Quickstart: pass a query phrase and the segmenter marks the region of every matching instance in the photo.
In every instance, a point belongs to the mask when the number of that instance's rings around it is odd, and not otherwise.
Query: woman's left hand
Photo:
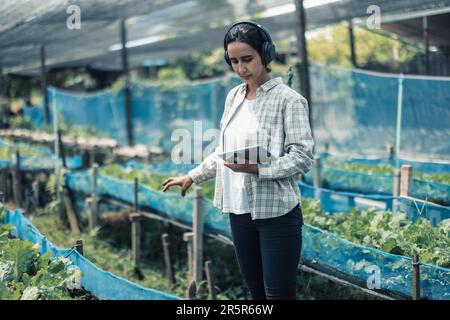
[[[239,164],[228,162],[224,162],[224,165],[229,168],[233,171],[236,172],[247,173],[258,174],[258,168],[257,164]]]

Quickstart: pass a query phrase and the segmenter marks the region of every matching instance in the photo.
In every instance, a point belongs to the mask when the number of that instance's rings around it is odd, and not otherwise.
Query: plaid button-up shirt
[[[299,203],[300,191],[297,182],[299,174],[305,174],[310,170],[313,160],[312,150],[314,145],[308,118],[308,104],[305,98],[287,86],[283,84],[281,78],[275,78],[266,82],[258,88],[256,93],[255,110],[259,127],[265,136],[260,138],[259,142],[264,141],[263,145],[273,155],[277,156],[277,159],[258,164],[258,174],[245,174],[244,183],[251,212],[252,219],[260,219],[273,218],[287,213]],[[222,210],[222,190],[224,161],[217,156],[223,150],[223,142],[221,142],[212,154],[205,158],[203,162],[189,173],[194,183],[199,184],[212,178],[216,178],[215,185],[214,206]],[[244,83],[234,88],[228,93],[225,103],[224,113],[220,122],[221,140],[225,129],[233,116],[244,101],[246,94],[246,85]]]

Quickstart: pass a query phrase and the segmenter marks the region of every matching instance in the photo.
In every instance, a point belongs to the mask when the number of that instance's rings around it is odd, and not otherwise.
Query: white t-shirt
[[[243,103],[233,116],[224,131],[224,151],[226,152],[241,148],[247,147],[250,141],[254,141],[258,130],[258,123],[254,109],[255,100],[249,100],[245,99]],[[233,171],[223,165],[223,212],[239,214],[250,213],[250,209],[244,184],[244,177],[248,174]]]

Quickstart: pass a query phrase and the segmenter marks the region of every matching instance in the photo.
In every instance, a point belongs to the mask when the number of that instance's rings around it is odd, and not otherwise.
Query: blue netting
[[[2,221],[3,224],[12,224],[17,228],[12,231],[13,236],[22,239],[26,239],[34,243],[40,244],[40,253],[51,252],[53,257],[61,256],[65,256],[71,259],[74,264],[81,270],[82,274],[81,283],[84,288],[98,298],[108,300],[177,300],[181,298],[169,294],[152,289],[146,288],[119,277],[109,272],[105,272],[96,266],[76,251],[71,249],[60,249],[47,240],[31,222],[21,214],[20,210],[10,211],[8,209]]]
[[[137,162],[139,161],[131,160],[124,164],[123,165],[124,168],[129,168],[133,169],[144,170],[152,172],[157,172],[162,175],[167,175],[175,173],[182,174],[186,174],[197,166],[196,164],[176,164],[172,161],[169,160],[162,162],[148,164]]]
[[[348,192],[337,191],[321,188],[316,188],[303,182],[299,182],[299,186],[301,190],[302,197],[307,198],[315,198],[320,200],[323,210],[329,213],[341,212],[348,213],[352,208],[365,209],[374,207],[383,210],[392,210],[393,208],[405,212],[410,219],[414,221],[420,216],[429,220],[434,227],[443,220],[450,218],[450,207],[436,205],[424,202],[416,202],[411,199],[380,195],[370,195]],[[394,207],[394,200],[398,203]]]
[[[406,77],[401,81],[399,75],[367,72],[313,63],[310,68],[311,80],[313,131],[318,145],[328,142],[331,150],[341,153],[378,154],[384,154],[388,143],[395,145],[397,122],[397,109],[399,86],[402,81],[403,87],[403,92],[400,145],[400,155],[414,155],[418,154],[450,159],[450,141],[448,137],[450,133],[450,109],[448,103],[450,96],[450,79],[436,79],[429,77],[416,78],[412,77]]]
[[[387,143],[395,145],[397,120],[397,105],[400,83],[403,84],[400,155],[422,155],[450,159],[450,122],[450,111],[446,103],[450,98],[450,79],[419,78],[407,77],[401,82],[399,76],[347,69],[313,63],[310,67],[312,95],[312,114],[314,135],[318,146],[326,142],[330,143],[331,150],[364,154],[384,154]],[[152,145],[159,145],[168,150],[172,145],[169,138],[174,129],[181,128],[192,130],[193,120],[203,120],[203,130],[217,127],[227,92],[240,81],[235,78],[216,80],[171,88],[159,86],[146,87],[136,84],[131,86],[132,118],[135,142]],[[126,143],[126,129],[124,111],[124,90],[108,90],[91,94],[76,94],[52,88],[48,90],[51,103],[53,94],[63,122],[79,125],[88,125],[123,144]],[[24,114],[37,126],[42,125],[43,108],[24,108]]]
[[[164,193],[159,190],[155,190],[143,185],[139,185],[138,190],[138,201],[140,206],[144,206],[163,214],[171,219],[190,225],[192,225],[193,199],[193,195],[189,194],[184,197],[180,197],[178,193],[168,192]],[[134,203],[134,182],[122,180],[105,175],[99,174],[97,182],[97,194],[100,196],[105,196],[113,198],[129,203]],[[218,233],[230,235],[228,217],[215,208],[210,200],[204,198],[203,206],[205,230],[214,233]],[[66,175],[66,185],[75,192],[80,192],[86,195],[92,193],[92,177],[89,172],[85,172],[71,173]]]
[[[303,244],[302,253],[303,259],[307,260],[313,264],[317,264],[319,268],[328,268],[336,270],[352,276],[358,279],[362,285],[365,285],[373,273],[373,267],[377,267],[380,272],[380,288],[400,293],[407,296],[411,296],[412,288],[412,263],[410,258],[386,253],[372,248],[363,246],[344,240],[335,234],[320,229],[306,224],[303,229]],[[421,297],[429,299],[450,299],[450,269],[436,267],[434,266],[426,265],[421,267]]]
[[[366,173],[349,170],[339,169],[332,167],[332,163],[341,164],[348,164],[357,163],[368,167],[382,164],[391,166],[394,170],[396,160],[383,159],[379,158],[375,159],[355,158],[345,159],[332,157],[325,153],[320,155],[323,161],[320,167],[320,174],[322,186],[327,189],[367,194],[393,195],[393,174],[371,173]],[[416,178],[412,179],[411,195],[413,197],[439,203],[445,205],[450,204],[450,185],[436,182],[431,182]],[[398,159],[400,164],[409,164],[413,165],[413,172],[439,174],[450,172],[450,164],[446,163],[420,162],[416,162]],[[312,185],[313,181],[314,168],[305,177],[305,182]]]
[[[194,121],[202,121],[202,130],[205,131],[211,128],[217,128],[222,114],[226,95],[231,88],[239,83],[238,79],[233,78],[226,81],[214,80],[176,87],[151,86],[147,88],[137,84],[133,84],[130,89],[131,94],[133,131],[136,144],[158,145],[170,151],[174,144],[169,140],[174,129],[187,129],[193,137],[193,127]],[[124,101],[124,90],[107,90],[90,94],[77,94],[53,88],[48,88],[50,105],[55,100],[60,116],[60,121],[67,124],[89,126],[111,138],[118,140],[120,144],[126,144],[127,140]],[[37,127],[41,126],[44,112],[42,107],[23,108],[25,117]]]
[[[441,173],[450,172],[450,163],[443,161],[416,161],[407,159],[392,157],[394,158],[371,157],[357,156],[345,157],[341,157],[333,155],[329,153],[324,152],[320,154],[320,158],[325,160],[329,159],[333,161],[334,157],[335,157],[337,161],[343,161],[350,164],[355,163],[370,166],[380,165],[380,164],[392,166],[392,167],[401,166],[405,164],[412,165],[415,171],[423,173]]]
[[[410,296],[412,291],[409,284],[411,280],[411,263],[409,258],[385,253],[372,248],[360,246],[345,240],[336,235],[305,224],[304,231],[303,258],[344,273],[365,282],[369,276],[365,268],[370,265],[378,266],[381,270],[382,279],[381,288],[401,293]],[[366,195],[321,189],[316,190],[312,187],[300,182],[302,197],[313,197],[318,190],[325,211],[334,212],[348,212],[351,207],[365,208],[374,206],[376,201],[381,209],[390,209],[394,198],[390,196],[374,195]],[[192,208],[193,198],[189,194],[184,199],[177,193],[168,192],[164,193],[144,186],[139,186],[138,200],[140,205],[146,206],[158,211],[165,216],[188,225],[192,225]],[[425,289],[422,297],[432,299],[448,299],[450,291],[450,269],[440,268],[429,266],[426,270],[426,277],[421,278]],[[102,195],[133,203],[133,183],[105,176],[99,174],[98,181],[98,192]],[[211,201],[205,199],[203,203],[204,209],[203,217],[206,231],[220,234],[230,238],[230,233],[228,217],[212,206]],[[72,190],[89,194],[91,190],[89,172],[67,174],[66,182]],[[402,208],[412,219],[416,209],[414,203],[409,200],[397,198]],[[427,216],[431,212],[438,212],[442,215],[450,215],[450,207],[438,207],[429,205],[428,210],[422,216]],[[167,164],[167,168],[171,171],[176,169]]]
[[[320,200],[323,210],[330,213],[341,212],[349,213],[352,208],[364,209],[369,208],[376,207],[383,210],[392,210],[392,202],[394,198],[392,196],[376,195],[378,194],[367,195],[358,193],[338,191],[322,188],[315,188],[311,185],[301,182],[298,182],[301,192],[302,197],[307,198],[316,198]]]

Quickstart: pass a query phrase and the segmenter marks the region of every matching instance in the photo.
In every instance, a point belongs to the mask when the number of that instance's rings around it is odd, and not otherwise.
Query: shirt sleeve
[[[269,163],[262,163],[258,164],[258,175],[260,179],[281,179],[300,174],[306,174],[311,168],[313,161],[313,149],[314,143],[309,122],[309,107],[306,99],[301,97],[292,103],[288,103],[285,109],[283,117],[283,122],[285,130],[285,138],[283,147],[285,154]]]
[[[194,183],[199,184],[211,179],[216,175],[217,166],[217,162],[220,158],[216,155],[220,152],[220,141],[219,144],[216,148],[214,152],[203,160],[201,164],[195,168],[189,171],[188,174],[192,179]],[[220,122],[220,131],[222,128],[222,123],[226,114],[232,103],[230,101],[235,94],[239,86],[232,89],[228,94],[225,101],[225,109]]]
[[[220,147],[217,147],[214,152],[204,159],[200,165],[193,169],[188,172],[188,174],[192,179],[194,183],[199,184],[208,180],[209,180],[215,176],[217,167],[217,153]]]

